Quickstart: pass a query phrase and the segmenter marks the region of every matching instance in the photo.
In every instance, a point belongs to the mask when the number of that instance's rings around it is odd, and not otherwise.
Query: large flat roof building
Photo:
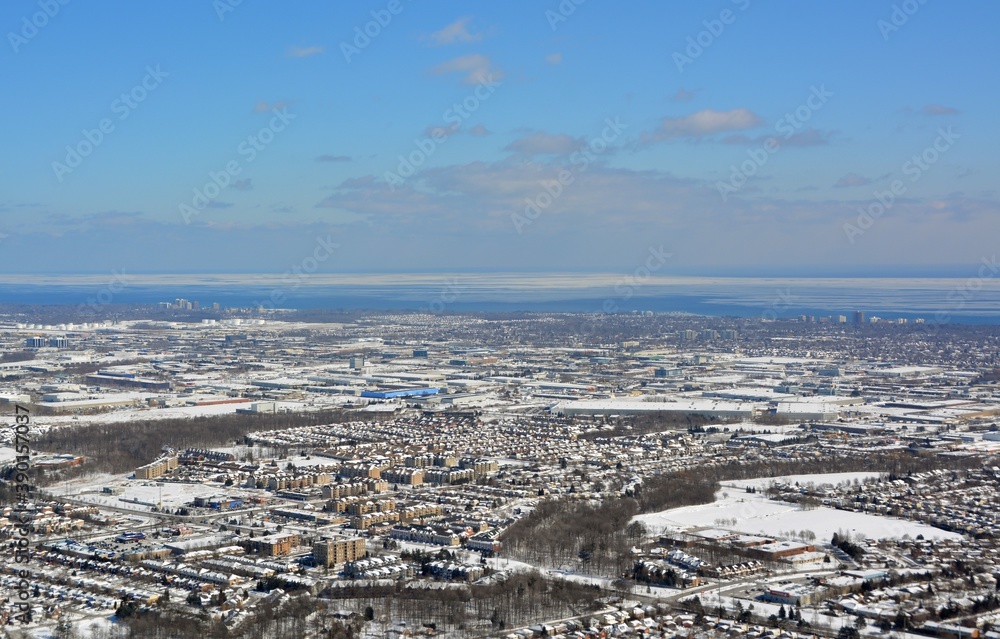
[[[319,566],[330,567],[363,558],[366,552],[366,541],[360,537],[351,538],[341,538],[323,539],[313,544],[313,557],[315,564]]]

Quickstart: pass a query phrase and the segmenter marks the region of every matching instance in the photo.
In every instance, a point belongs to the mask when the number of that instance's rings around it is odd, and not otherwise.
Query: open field
[[[963,536],[918,523],[885,517],[820,507],[805,511],[796,505],[772,500],[760,493],[745,493],[745,487],[751,486],[762,489],[772,482],[784,479],[805,484],[809,482],[833,484],[876,476],[870,473],[839,473],[822,475],[808,475],[727,482],[717,494],[714,503],[679,508],[636,516],[634,520],[643,522],[651,532],[657,533],[665,530],[676,531],[699,527],[719,527],[740,532],[773,536],[790,536],[801,531],[812,531],[818,540],[830,540],[835,532],[843,531],[873,539],[925,536],[925,538],[959,540]]]

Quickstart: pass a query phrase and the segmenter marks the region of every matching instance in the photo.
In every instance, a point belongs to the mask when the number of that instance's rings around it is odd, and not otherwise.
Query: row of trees
[[[615,424],[612,431],[598,430],[586,432],[579,437],[583,439],[595,439],[625,436],[634,436],[671,430],[699,430],[704,431],[705,424],[718,423],[703,415],[694,413],[671,413],[665,412],[632,416]]]
[[[396,620],[406,622],[409,627],[432,627],[439,630],[461,631],[464,636],[477,636],[483,632],[496,631],[523,626],[544,618],[559,618],[578,615],[595,608],[600,592],[597,587],[564,580],[547,578],[536,571],[499,573],[488,583],[467,585],[457,584],[434,589],[408,588],[399,582],[392,586],[361,586],[336,588],[322,592],[321,597],[342,609],[354,610],[370,621]]]

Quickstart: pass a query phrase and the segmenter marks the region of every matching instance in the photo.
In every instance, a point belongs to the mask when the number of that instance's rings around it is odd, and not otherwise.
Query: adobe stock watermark
[[[428,312],[435,314],[443,313],[449,305],[453,304],[458,301],[465,287],[459,282],[457,278],[452,277],[444,283],[438,297],[429,304],[427,308]]]
[[[243,0],[213,0],[212,6],[220,22],[223,22],[228,14],[233,12],[239,6],[243,3]]]
[[[264,308],[273,311],[288,299],[287,294],[297,290],[319,269],[320,265],[333,257],[341,245],[333,241],[330,236],[317,237],[312,253],[307,255],[298,263],[291,266],[282,276],[282,285],[273,288],[265,301],[255,301],[253,305],[256,308]]]
[[[226,163],[221,171],[209,171],[208,175],[209,179],[202,187],[193,189],[193,195],[190,203],[180,203],[177,208],[185,224],[190,224],[193,217],[201,214],[243,170],[243,165],[239,159],[232,159]],[[236,151],[246,164],[250,164],[257,158],[259,153],[265,150],[296,116],[287,112],[287,107],[272,108],[273,115],[268,125],[241,141],[237,147]]]
[[[736,22],[738,14],[729,8],[722,10],[716,18],[707,19],[702,21],[703,30],[699,31],[695,36],[687,36],[686,45],[683,52],[677,51],[673,53],[672,58],[679,73],[683,73],[685,68],[691,64],[713,45],[724,32],[726,27]],[[745,11],[751,4],[751,0],[731,0],[741,11]]]
[[[617,313],[620,309],[618,301],[624,302],[632,299],[639,288],[649,281],[652,275],[660,270],[674,254],[665,251],[662,245],[658,247],[648,247],[648,254],[643,264],[635,268],[632,273],[618,280],[614,286],[616,297],[606,298],[602,304],[602,312],[607,313]]]
[[[340,41],[340,49],[347,63],[351,62],[353,57],[358,55],[371,44],[371,42],[381,34],[383,29],[391,23],[394,16],[399,15],[404,8],[400,0],[390,0],[383,9],[371,10],[370,14],[372,18],[363,25],[354,27],[354,37],[352,42]]]
[[[769,308],[764,311],[761,315],[761,319],[765,321],[776,321],[779,317],[779,315],[789,309],[795,297],[787,287],[784,290],[778,289],[776,295]]]
[[[88,297],[85,302],[80,304],[77,311],[82,315],[88,315],[95,316],[99,315],[102,309],[113,302],[115,296],[125,289],[130,278],[122,268],[121,271],[112,271],[112,277],[104,287],[94,296]]]
[[[16,496],[9,522],[13,529],[10,533],[10,537],[5,545],[13,551],[15,565],[11,571],[15,579],[11,587],[18,592],[7,605],[11,609],[21,613],[11,616],[22,624],[30,624],[32,620],[32,586],[39,587],[30,568],[32,535],[33,529],[32,514],[26,507],[31,501],[36,489],[31,472],[33,465],[31,461],[32,452],[31,443],[34,437],[30,409],[17,403],[15,407],[15,422],[13,429],[12,445],[16,454],[13,474],[8,479],[8,485]]]
[[[942,326],[951,322],[953,314],[961,312],[982,290],[988,281],[994,280],[1000,272],[1000,261],[995,253],[989,257],[982,257],[975,277],[970,277],[960,284],[956,285],[945,297],[950,306],[946,309],[936,311],[934,315],[934,321],[919,325],[918,331],[929,336],[935,336]]]
[[[886,191],[873,191],[873,200],[866,206],[857,206],[858,216],[853,222],[844,222],[843,229],[848,240],[852,244],[869,229],[873,226],[875,221],[880,218],[895,205],[897,198],[901,197],[908,191],[908,186],[902,179],[894,179]],[[937,129],[938,135],[932,143],[903,163],[900,168],[903,175],[908,177],[911,184],[917,182],[953,145],[961,136],[953,131],[951,126]]]
[[[418,168],[422,166],[453,133],[481,107],[483,103],[489,100],[502,83],[494,78],[492,74],[480,79],[477,87],[460,102],[455,103],[444,111],[442,116],[445,126],[432,128],[429,135],[412,140],[416,148],[406,156],[401,154],[397,156],[398,164],[395,172],[389,171],[385,172],[384,179],[392,191],[404,184],[406,179],[413,176]]]
[[[573,15],[578,7],[586,2],[586,0],[561,0],[555,11],[550,9],[545,11],[545,17],[552,31],[556,30],[560,24],[567,21],[569,17]]]
[[[743,188],[750,178],[754,177],[762,167],[766,165],[772,155],[782,148],[782,141],[787,141],[809,121],[817,111],[821,109],[834,94],[825,88],[825,84],[810,86],[810,93],[804,102],[793,110],[783,115],[775,124],[774,131],[782,137],[768,137],[757,147],[746,150],[747,159],[738,165],[732,163],[730,176],[728,182],[718,181],[715,186],[724,203],[729,196]]]
[[[105,116],[100,120],[94,129],[81,129],[81,139],[75,143],[65,147],[66,154],[62,162],[54,161],[51,166],[57,181],[62,184],[65,177],[81,166],[84,160],[94,153],[116,129],[116,120]],[[146,100],[152,92],[158,88],[169,74],[156,66],[147,66],[142,80],[127,91],[122,93],[110,103],[109,108],[119,122],[126,120],[140,104]]]
[[[22,47],[37,36],[50,22],[54,18],[59,14],[62,8],[72,0],[39,0],[37,4],[39,11],[34,12],[30,17],[26,15],[22,17],[20,29],[16,31],[9,31],[7,35],[10,44],[15,54],[19,53]]]
[[[926,4],[928,0],[905,0],[898,4],[892,4],[892,10],[888,19],[879,19],[876,24],[882,36],[884,41],[888,41],[891,35],[908,23],[910,18],[916,14],[922,6]]]
[[[561,168],[554,179],[541,181],[542,189],[533,197],[525,197],[523,211],[516,211],[511,214],[511,220],[517,233],[523,233],[524,228],[530,225],[563,194],[564,190],[575,182],[578,175],[586,171],[590,165],[614,143],[628,126],[617,117],[613,119],[609,118],[605,119],[605,126],[600,135],[593,138],[582,148],[572,153],[569,158],[570,168]]]
[[[673,257],[672,253],[665,251],[662,244],[658,247],[649,247],[644,262],[635,268],[631,274],[620,277],[615,283],[613,289],[616,294],[603,300],[599,312],[586,314],[581,316],[582,321],[576,333],[579,338],[584,341],[597,338],[606,335],[606,322],[610,316],[617,314],[622,310],[618,302],[625,302],[633,298],[641,287]]]

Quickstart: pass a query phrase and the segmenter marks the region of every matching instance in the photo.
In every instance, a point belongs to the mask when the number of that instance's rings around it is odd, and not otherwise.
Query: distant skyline
[[[38,0],[0,5],[3,130],[0,139],[0,273],[282,273],[304,264],[307,272],[633,272],[644,265],[656,274],[901,275],[975,277],[981,263],[996,264],[1000,201],[994,185],[1000,134],[995,118],[998,5],[988,2],[852,0],[827,4],[750,0],[675,3],[580,0],[504,3],[386,1],[358,3],[299,2],[289,5],[237,0],[132,3]]]
[[[835,316],[861,310],[870,317],[922,319],[935,323],[996,323],[1000,317],[1000,277],[983,264],[975,278],[809,277],[724,277],[668,276],[647,272],[644,266],[623,274],[559,273],[532,274],[478,273],[345,273],[337,274],[297,272],[244,274],[142,274],[128,273],[74,275],[0,274],[0,300],[16,304],[67,304],[75,308],[77,321],[104,321],[113,318],[117,304],[153,304],[183,298],[208,306],[215,301],[226,307],[269,310],[315,308],[358,309],[408,309],[434,313],[455,312],[571,312],[580,313],[677,312],[713,316],[756,317],[767,320],[805,315]]]

